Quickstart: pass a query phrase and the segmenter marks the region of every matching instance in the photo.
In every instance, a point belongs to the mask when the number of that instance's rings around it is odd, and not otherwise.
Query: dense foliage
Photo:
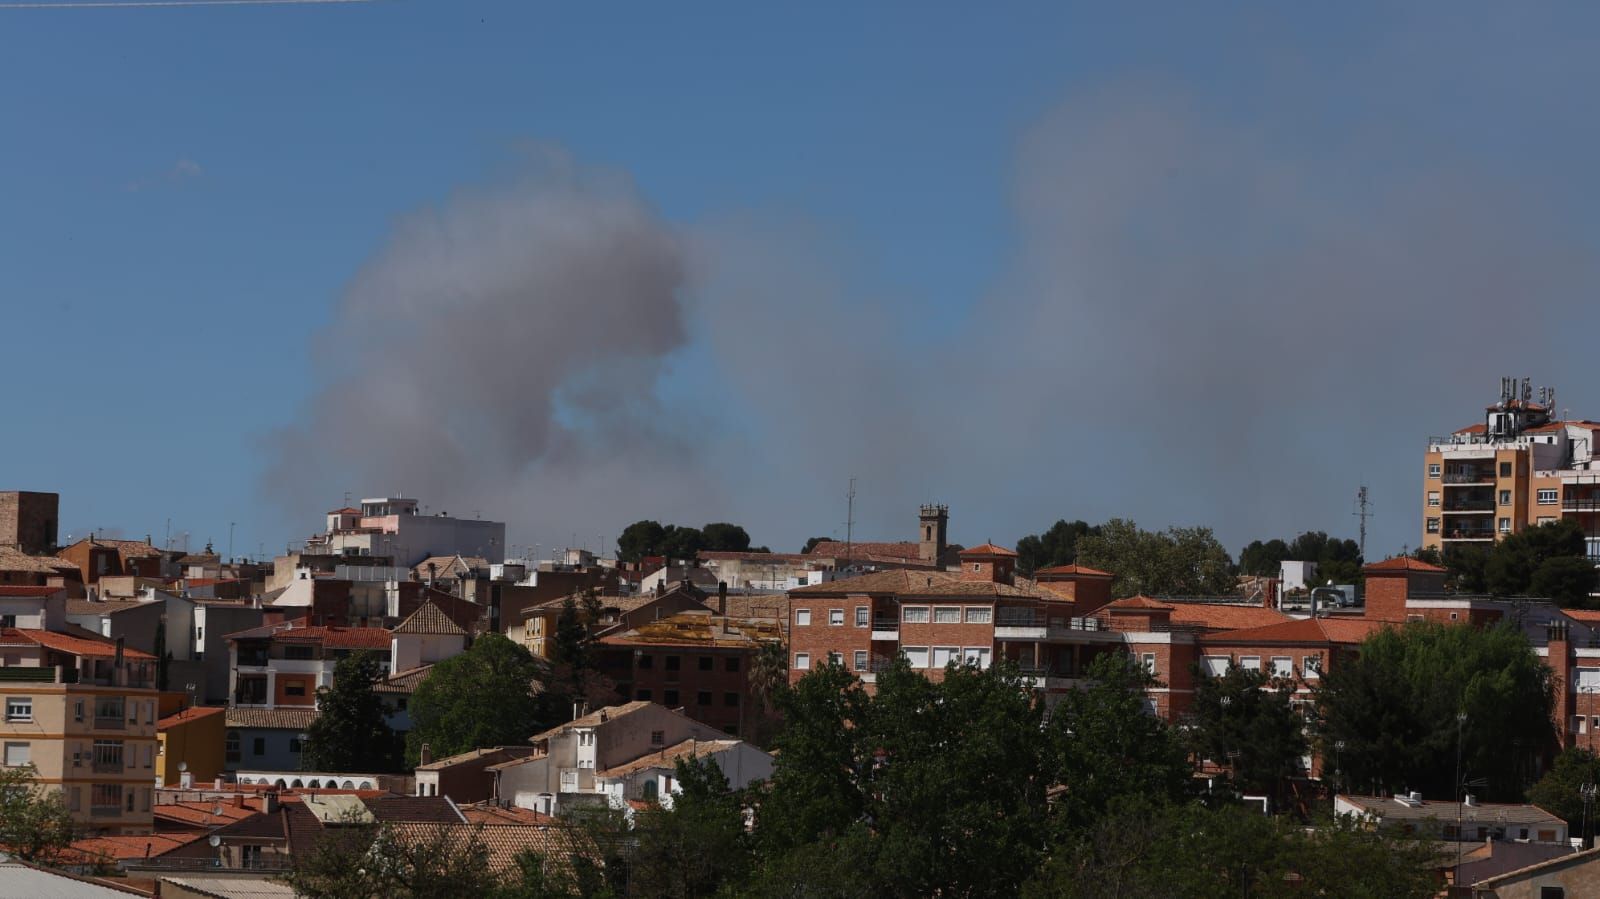
[[[1283,561],[1308,561],[1317,563],[1319,581],[1331,581],[1336,584],[1356,583],[1360,578],[1363,561],[1359,546],[1354,540],[1333,538],[1320,531],[1308,531],[1287,542],[1276,538],[1264,542],[1259,540],[1253,541],[1241,551],[1238,562],[1239,573],[1248,575],[1278,577]]]
[[[1380,629],[1363,642],[1358,655],[1340,659],[1321,678],[1318,691],[1321,716],[1319,738],[1325,757],[1333,759],[1336,745],[1344,782],[1357,790],[1420,791],[1429,796],[1454,796],[1457,748],[1462,748],[1462,780],[1485,780],[1484,796],[1497,801],[1518,801],[1531,782],[1539,760],[1554,744],[1552,676],[1520,631],[1509,625],[1479,628],[1416,622],[1399,629]]]
[[[411,729],[406,738],[407,765],[416,765],[422,744],[428,744],[435,759],[485,747],[524,743],[530,735],[567,718],[555,700],[537,688],[547,680],[547,668],[522,647],[501,634],[490,633],[477,638],[466,652],[436,663],[410,700]]]
[[[1222,676],[1198,678],[1191,712],[1194,720],[1188,731],[1189,743],[1196,756],[1224,766],[1238,791],[1278,794],[1281,783],[1296,774],[1309,747],[1304,733],[1305,719],[1291,704],[1294,686],[1292,682],[1273,683],[1263,672],[1233,666]]]
[[[1528,801],[1566,820],[1574,836],[1582,836],[1579,829],[1585,824],[1585,810],[1582,791],[1584,787],[1600,784],[1600,758],[1587,748],[1573,747],[1565,750],[1557,756],[1550,770],[1529,790]],[[1600,809],[1600,803],[1591,802],[1588,812],[1588,822],[1591,834],[1595,830],[1593,818]]]
[[[1230,556],[1208,527],[1171,528],[1157,532],[1143,530],[1130,520],[1112,519],[1076,541],[1076,558],[1078,563],[1114,573],[1112,593],[1119,597],[1137,595],[1219,595],[1234,593],[1235,581]]]
[[[385,772],[397,770],[399,749],[395,732],[387,724],[384,704],[374,688],[384,675],[378,655],[370,651],[360,651],[338,661],[335,666],[332,687],[319,687],[316,699],[320,713],[308,729],[301,760],[303,770]]]
[[[1028,576],[1042,568],[1075,563],[1077,557],[1077,545],[1079,540],[1088,534],[1100,532],[1098,527],[1093,527],[1081,520],[1072,521],[1058,520],[1042,534],[1025,536],[1018,541],[1016,548],[1018,555],[1017,569],[1021,573]]]
[[[700,528],[661,524],[653,520],[641,520],[627,526],[619,537],[617,543],[618,559],[627,562],[636,562],[647,556],[663,556],[670,560],[693,559],[699,551],[745,551],[768,552],[766,547],[752,547],[748,533],[740,526],[724,522],[709,523]]]
[[[1588,558],[1585,534],[1578,523],[1568,518],[1527,528],[1488,546],[1472,544],[1452,545],[1438,560],[1446,567],[1457,590],[1466,593],[1489,593],[1502,596],[1533,596],[1552,599],[1564,607],[1587,607],[1593,604],[1588,594],[1597,588],[1597,570]]]
[[[73,841],[75,829],[71,815],[58,790],[37,782],[37,769],[30,764],[11,768],[0,767],[0,850],[30,862],[51,862]]]

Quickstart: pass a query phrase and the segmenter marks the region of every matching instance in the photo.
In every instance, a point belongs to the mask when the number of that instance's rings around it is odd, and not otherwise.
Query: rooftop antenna
[[[1356,496],[1357,510],[1351,514],[1359,518],[1359,549],[1362,559],[1366,560],[1365,547],[1368,517],[1371,517],[1370,506],[1367,486],[1363,484],[1359,488]]]
[[[855,495],[855,477],[850,477],[849,482],[849,488],[847,494],[847,551],[846,560],[853,559],[853,502]]]

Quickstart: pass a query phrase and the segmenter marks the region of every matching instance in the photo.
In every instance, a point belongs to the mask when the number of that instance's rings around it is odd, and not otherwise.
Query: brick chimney
[[[422,745],[419,751],[419,765],[428,765],[432,760],[431,747],[425,741]]]

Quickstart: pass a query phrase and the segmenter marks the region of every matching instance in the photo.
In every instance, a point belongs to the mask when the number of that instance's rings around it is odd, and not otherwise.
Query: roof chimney
[[[432,760],[431,749],[428,743],[424,742],[421,747],[419,753],[419,765],[428,765]]]

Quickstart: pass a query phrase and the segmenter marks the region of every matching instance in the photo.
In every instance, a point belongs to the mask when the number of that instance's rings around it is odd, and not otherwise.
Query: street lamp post
[[[1462,777],[1461,770],[1464,722],[1468,719],[1465,711],[1459,711],[1456,717],[1458,725],[1458,747],[1455,777],[1455,796],[1458,806],[1458,818],[1456,835],[1458,847],[1458,856],[1453,879],[1453,885],[1459,887],[1459,879],[1462,854],[1461,832],[1462,820]]]

